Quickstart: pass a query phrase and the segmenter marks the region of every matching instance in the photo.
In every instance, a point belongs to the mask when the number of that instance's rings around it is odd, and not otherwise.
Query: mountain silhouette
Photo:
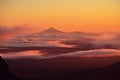
[[[53,80],[120,80],[120,62],[103,68],[93,69],[92,69],[84,71],[78,71],[80,70],[74,71],[66,71],[68,72],[64,71],[66,72],[62,71],[59,72],[55,71],[57,72],[52,71],[54,72],[51,71],[46,73],[48,74],[41,76],[40,76],[41,78],[35,80],[50,80],[48,79]],[[35,79],[31,79],[29,80],[33,80]],[[43,74],[39,74],[41,75]]]
[[[22,75],[23,73],[20,74],[23,76],[19,77],[22,79],[20,80],[120,80],[120,62],[104,67],[100,68],[95,68],[87,70],[85,70],[81,71],[81,70],[77,68],[77,69],[75,68],[67,71],[63,71],[61,68],[61,70],[49,69],[46,68],[46,70],[44,70],[46,66],[47,67],[49,68],[51,64],[49,64],[43,67],[42,65],[47,64],[45,60],[45,63],[43,60],[42,64],[38,64],[41,66],[37,67],[38,66],[32,65],[30,66],[35,66],[34,69],[35,68],[40,68],[34,71],[31,67],[27,67],[31,69],[26,71],[29,71],[26,73],[23,74],[25,75]],[[30,72],[30,70],[33,70],[33,72]],[[67,64],[62,64],[65,65]],[[55,66],[54,64],[53,66]],[[71,66],[70,64],[69,66]],[[67,68],[69,68],[68,66]],[[49,63],[49,60],[48,61]]]
[[[62,31],[58,30],[53,27],[51,27],[41,32],[42,33],[64,33]]]
[[[94,69],[83,71],[82,72],[78,70],[79,71],[73,71],[63,72],[59,74],[60,73],[54,73],[55,75],[54,74],[55,78],[54,76],[51,80],[120,80],[120,62],[113,64],[109,66],[102,68]],[[47,77],[47,79],[51,78],[49,77],[51,76]]]
[[[18,80],[9,70],[8,65],[0,56],[0,80]]]
[[[80,78],[80,80],[120,80],[120,62],[117,63],[103,68],[90,70],[80,73],[82,75],[78,78]],[[74,75],[75,75],[75,74],[74,73]]]

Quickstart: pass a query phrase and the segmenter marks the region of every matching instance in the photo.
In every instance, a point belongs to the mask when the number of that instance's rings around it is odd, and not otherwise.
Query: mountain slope
[[[42,33],[63,33],[63,32],[52,27],[49,28],[41,32]]]
[[[0,57],[0,80],[18,80],[15,76],[10,73],[7,63]]]
[[[47,79],[54,80],[120,80],[120,62],[115,64],[114,64],[110,66],[102,68],[89,70],[85,71],[82,71],[82,72],[78,70],[79,71],[75,71],[61,72],[49,72],[45,75],[44,76],[43,78],[41,75],[41,80],[49,80]]]

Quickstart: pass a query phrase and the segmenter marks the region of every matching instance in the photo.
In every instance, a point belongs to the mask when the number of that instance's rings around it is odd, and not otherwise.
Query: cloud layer
[[[33,29],[29,27],[23,27],[17,26],[15,27],[0,27],[0,35],[1,39],[0,37],[0,42],[7,41],[13,37],[13,36],[20,35],[24,35],[29,33],[29,34],[33,32],[35,30],[31,30]]]
[[[11,27],[13,28],[7,27],[0,27],[0,35],[1,37],[0,42],[8,41],[9,42],[2,45],[11,46],[44,46],[48,47],[52,46],[51,47],[55,46],[60,47],[65,47],[80,48],[78,49],[83,50],[100,49],[120,49],[120,33],[103,33],[95,34],[91,35],[90,33],[72,32],[68,33],[70,32],[52,33],[53,34],[44,33],[44,34],[40,32],[36,33],[33,33],[34,31],[32,27],[22,27],[16,26],[18,27]],[[56,37],[57,35],[57,39]]]

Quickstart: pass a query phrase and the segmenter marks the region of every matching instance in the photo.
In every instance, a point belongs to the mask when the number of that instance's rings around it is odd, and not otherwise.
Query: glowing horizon
[[[7,27],[21,26],[19,25],[25,26],[27,25],[31,27],[34,29],[39,30],[41,31],[50,27],[54,27],[63,31],[71,32],[72,31],[76,31],[95,32],[119,32],[120,30],[120,10],[119,1],[117,0],[76,0],[2,0],[0,4],[0,9],[2,13],[1,12],[0,19],[0,26],[9,26]],[[22,25],[22,24],[26,24],[26,25]]]

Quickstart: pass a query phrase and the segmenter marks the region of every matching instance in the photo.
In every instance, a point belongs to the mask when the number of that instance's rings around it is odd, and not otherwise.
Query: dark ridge
[[[22,78],[22,80],[120,80],[120,62],[118,63],[117,63],[107,67],[97,69],[93,69],[85,71],[78,71],[80,70],[76,71],[69,71],[65,72],[61,71],[57,72],[53,71],[52,73],[52,71],[46,72],[41,72],[41,74],[39,74],[39,77],[29,78]]]
[[[114,64],[110,66],[102,68],[89,70],[81,72],[79,70],[74,72],[75,71],[69,72],[63,72],[58,75],[57,76],[57,72],[56,75],[54,75],[53,79],[50,80],[56,79],[55,80],[59,79],[57,80],[120,80],[120,62],[115,64]],[[46,79],[48,79],[52,76],[50,76]]]
[[[8,65],[0,56],[0,80],[18,80],[9,70]]]
[[[58,30],[53,27],[51,27],[43,31],[41,32],[43,33],[64,33],[62,31]]]

